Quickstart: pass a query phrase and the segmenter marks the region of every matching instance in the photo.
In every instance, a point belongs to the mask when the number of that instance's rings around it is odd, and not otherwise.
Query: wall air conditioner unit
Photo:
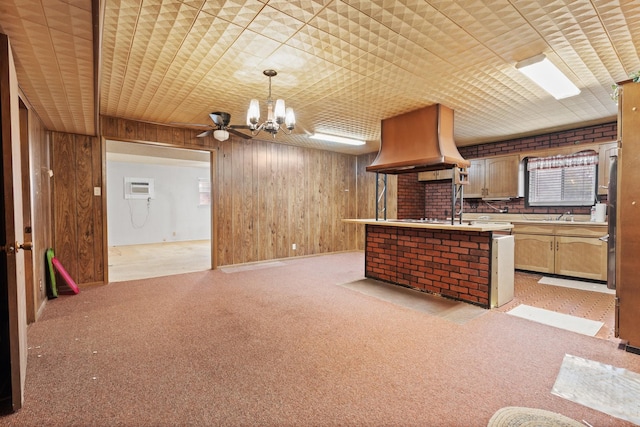
[[[125,177],[124,180],[124,199],[146,199],[155,198],[154,185],[154,178],[147,178]]]

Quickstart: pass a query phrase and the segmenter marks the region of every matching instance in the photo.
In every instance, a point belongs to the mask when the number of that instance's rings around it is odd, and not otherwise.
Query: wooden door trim
[[[102,230],[103,236],[102,240],[103,270],[103,284],[109,284],[108,245],[108,228],[107,205],[107,194],[106,175],[107,171],[106,166],[107,162],[106,155],[106,145],[107,138],[104,137],[100,137],[101,149],[101,190],[102,218]]]

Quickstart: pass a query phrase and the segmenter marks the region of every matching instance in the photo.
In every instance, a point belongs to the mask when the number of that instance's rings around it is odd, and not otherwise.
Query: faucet
[[[558,221],[562,219],[565,215],[571,215],[571,212],[569,211],[564,213],[563,213],[559,215],[556,219]]]

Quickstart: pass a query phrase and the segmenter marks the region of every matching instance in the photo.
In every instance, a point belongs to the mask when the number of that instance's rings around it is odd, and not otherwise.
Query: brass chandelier
[[[251,99],[249,108],[247,114],[247,124],[251,130],[252,135],[257,135],[261,130],[269,133],[274,137],[281,130],[286,134],[290,134],[295,126],[295,117],[293,109],[285,107],[285,102],[281,99],[277,99],[274,104],[271,94],[271,78],[278,74],[275,70],[268,69],[263,71],[263,74],[269,78],[269,94],[267,100],[267,120],[259,124],[260,116],[260,108],[258,99]]]

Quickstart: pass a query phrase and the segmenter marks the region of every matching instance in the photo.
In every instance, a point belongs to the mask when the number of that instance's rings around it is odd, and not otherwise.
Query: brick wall
[[[612,122],[604,124],[516,139],[464,147],[459,148],[461,155],[466,159],[501,155],[573,145],[615,141],[617,137],[617,122]],[[431,181],[426,183],[421,183],[424,194],[425,206],[422,214],[410,218],[426,217],[445,218],[444,212],[451,212],[451,181]],[[497,209],[508,207],[510,213],[529,213],[557,215],[568,209],[560,207],[526,207],[524,198],[512,199],[507,202],[491,202],[487,203],[478,199],[465,199],[464,211],[468,213],[495,213]],[[588,215],[591,207],[572,207],[571,212],[578,215]],[[415,191],[415,184],[406,188],[400,188],[400,180],[398,186],[398,194]],[[600,202],[606,202],[606,196],[600,196]],[[398,203],[398,213],[402,211],[399,198]],[[417,174],[407,174],[411,178]]]
[[[397,210],[397,219],[417,218],[421,218],[425,217],[425,198],[424,183],[418,181],[417,177],[417,173],[411,173],[407,174],[402,174],[398,175]]]
[[[490,260],[491,232],[444,231],[436,229],[367,225],[366,232],[365,267],[365,276],[371,278],[405,286],[467,302],[488,308],[490,299]]]

